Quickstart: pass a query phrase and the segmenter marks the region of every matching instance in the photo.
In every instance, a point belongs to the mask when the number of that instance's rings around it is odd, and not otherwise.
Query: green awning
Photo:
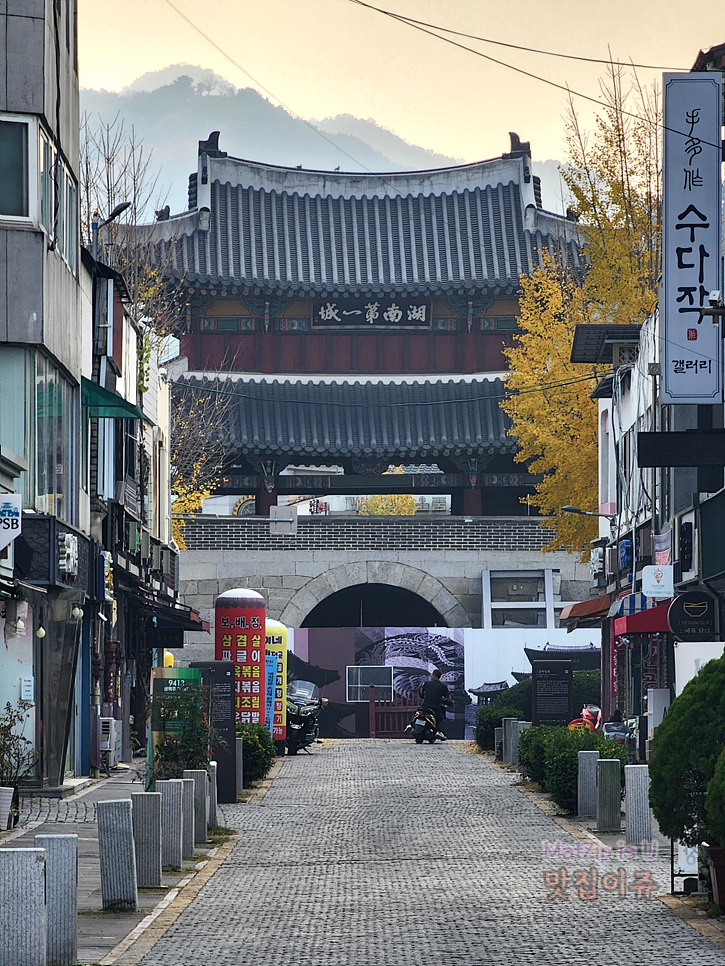
[[[134,419],[144,419],[144,414],[139,408],[126,400],[116,393],[106,389],[82,376],[81,385],[81,397],[82,405],[86,410],[88,416],[95,418]]]

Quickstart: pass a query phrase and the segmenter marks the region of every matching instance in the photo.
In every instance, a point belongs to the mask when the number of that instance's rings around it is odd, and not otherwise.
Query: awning
[[[608,613],[608,617],[621,617],[640,612],[646,609],[657,606],[656,600],[651,600],[644,593],[639,592],[626,595],[618,599],[613,602]]]
[[[82,376],[81,385],[81,401],[89,416],[93,418],[136,419],[144,419],[144,414],[140,409],[116,393],[106,389]]]
[[[659,633],[668,632],[667,614],[669,609],[669,603],[617,618],[614,621],[614,632],[615,636],[639,633]]]
[[[560,621],[565,621],[573,619],[594,618],[604,617],[608,614],[611,603],[609,595],[603,595],[599,597],[578,602],[568,605],[562,609],[560,616]]]

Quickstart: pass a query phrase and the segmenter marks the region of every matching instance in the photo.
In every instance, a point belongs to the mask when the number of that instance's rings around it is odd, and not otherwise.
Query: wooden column
[[[268,492],[265,488],[256,492],[255,497],[255,515],[260,516],[270,516],[270,506],[277,506],[277,491]]]
[[[462,492],[463,498],[463,504],[462,511],[464,516],[482,516],[482,494],[480,488],[473,488],[465,487]]]

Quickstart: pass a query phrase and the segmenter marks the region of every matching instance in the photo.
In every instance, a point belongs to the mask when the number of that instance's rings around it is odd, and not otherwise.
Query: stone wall
[[[180,554],[180,595],[185,603],[199,610],[203,618],[213,622],[215,597],[238,586],[256,590],[267,598],[267,616],[298,628],[313,608],[332,594],[347,587],[368,583],[382,583],[414,592],[435,606],[449,627],[481,627],[482,570],[533,570],[558,567],[561,574],[562,599],[567,601],[589,597],[589,568],[565,552],[542,555],[538,549],[547,539],[547,533],[528,521],[480,521],[465,525],[464,520],[417,521],[411,526],[400,526],[399,517],[392,526],[381,521],[346,520],[341,528],[337,519],[324,521],[328,526],[319,527],[316,519],[308,528],[300,524],[297,537],[270,537],[268,520],[260,528],[258,519],[229,518],[196,524],[184,534],[193,548]],[[185,650],[177,655],[182,663],[213,658],[213,635],[186,634]],[[317,542],[354,528],[357,523],[364,523],[351,546],[303,549],[313,538]],[[272,539],[288,546],[229,548],[255,532],[258,540]],[[356,549],[367,531],[372,543],[386,543],[385,548]],[[209,542],[216,537],[218,550],[195,548]],[[537,534],[538,547],[527,546]],[[507,547],[501,547],[502,534],[506,534]],[[232,535],[221,539],[222,532]]]

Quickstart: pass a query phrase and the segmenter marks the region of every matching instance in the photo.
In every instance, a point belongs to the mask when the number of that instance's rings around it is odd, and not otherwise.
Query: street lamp
[[[92,229],[92,254],[94,261],[98,259],[98,231],[106,226],[131,206],[131,201],[125,201],[116,205],[106,219],[99,223],[97,222],[98,212],[95,211],[91,227]]]
[[[616,514],[610,514],[593,511],[587,511],[572,505],[567,505],[560,508],[564,512],[590,516],[603,517],[607,519],[612,523],[616,518]]]

